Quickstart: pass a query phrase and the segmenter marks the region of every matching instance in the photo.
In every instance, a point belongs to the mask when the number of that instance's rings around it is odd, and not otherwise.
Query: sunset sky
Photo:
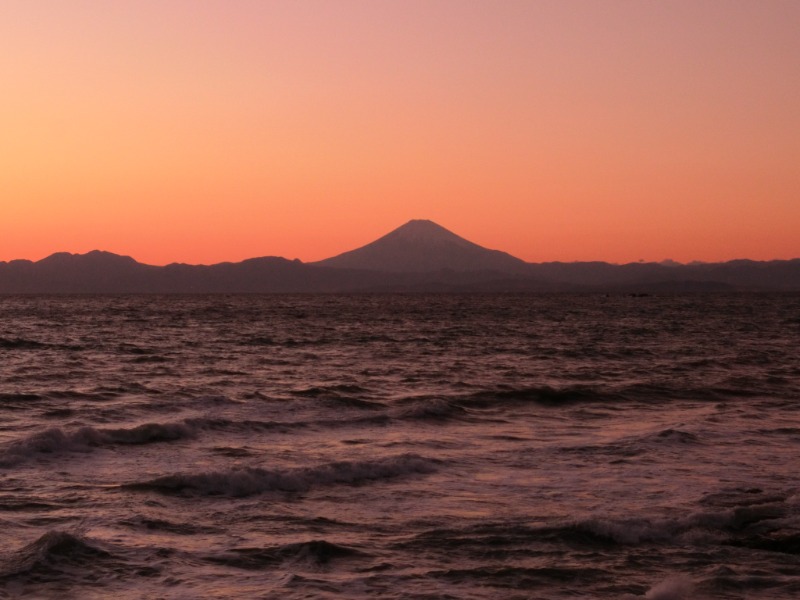
[[[269,254],[315,261],[367,243],[413,218],[431,219],[474,242],[533,261],[605,260],[610,261],[767,259],[800,257],[800,0],[284,0],[68,0],[2,0],[0,16],[0,260],[39,259],[57,251],[109,250],[150,264],[222,262]]]

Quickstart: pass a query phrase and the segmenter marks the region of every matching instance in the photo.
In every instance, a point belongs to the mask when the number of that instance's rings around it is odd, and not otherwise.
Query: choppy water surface
[[[800,296],[755,295],[662,297],[542,296],[344,296],[0,297],[0,597],[75,598],[628,598],[794,598],[800,596],[800,351]]]

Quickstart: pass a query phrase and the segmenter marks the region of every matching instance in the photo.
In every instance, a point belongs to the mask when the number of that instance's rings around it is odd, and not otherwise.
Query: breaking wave
[[[694,589],[694,585],[691,579],[684,575],[676,575],[666,579],[653,587],[646,593],[645,600],[690,600]]]
[[[691,512],[681,517],[624,517],[598,516],[559,524],[538,526],[520,522],[496,522],[460,528],[429,530],[399,544],[400,547],[424,551],[432,549],[470,558],[483,558],[490,557],[506,560],[512,557],[536,556],[541,552],[543,544],[564,547],[594,549],[609,549],[622,546],[661,545],[677,542],[698,545],[720,545],[756,549],[787,554],[800,554],[800,537],[797,533],[797,527],[800,522],[800,506],[794,497],[782,499],[756,491],[747,493],[758,498],[743,498],[745,503],[733,506],[722,505]]]
[[[41,573],[49,571],[56,571],[61,567],[72,565],[82,567],[94,563],[112,558],[112,554],[79,535],[57,530],[45,532],[40,538],[5,557],[0,568],[0,578],[5,578],[33,572]]]
[[[40,454],[59,454],[73,452],[89,452],[95,447],[114,445],[139,445],[160,442],[167,442],[195,437],[196,428],[186,423],[147,423],[132,428],[104,429],[87,426],[66,431],[58,427],[49,428],[11,443],[0,453],[0,466],[9,466]]]

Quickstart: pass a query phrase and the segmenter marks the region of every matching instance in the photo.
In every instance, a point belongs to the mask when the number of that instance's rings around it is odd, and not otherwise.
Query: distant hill
[[[300,262],[277,257],[265,257],[250,259],[236,263],[221,263],[207,266],[203,265],[172,264],[162,267],[141,264],[130,258],[104,252],[94,251],[83,255],[59,253],[37,262],[15,261],[0,264],[0,293],[272,293],[295,292],[334,292],[348,289],[352,286],[360,287],[362,281],[356,276],[355,281],[350,273],[309,267]]]
[[[527,263],[504,252],[483,248],[430,221],[413,220],[368,245],[319,262],[307,264],[278,257],[253,258],[241,262],[210,265],[171,264],[163,267],[142,264],[130,257],[99,251],[83,254],[57,253],[39,261],[19,260],[0,262],[0,294],[57,293],[293,293],[414,292],[567,292],[662,293],[737,291],[800,291],[800,259],[765,262],[738,260],[721,263],[693,263],[688,265],[651,263],[611,264],[603,262]]]
[[[494,271],[500,273],[525,273],[528,264],[502,251],[486,249],[455,234],[430,220],[412,220],[375,241],[357,249],[314,263],[319,266],[401,273],[433,272],[442,270],[465,271]]]

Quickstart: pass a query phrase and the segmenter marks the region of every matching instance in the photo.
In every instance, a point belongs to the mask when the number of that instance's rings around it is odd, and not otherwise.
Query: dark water
[[[538,296],[386,296],[0,297],[0,597],[69,598],[634,598],[800,598],[800,350],[800,295],[664,297]]]

